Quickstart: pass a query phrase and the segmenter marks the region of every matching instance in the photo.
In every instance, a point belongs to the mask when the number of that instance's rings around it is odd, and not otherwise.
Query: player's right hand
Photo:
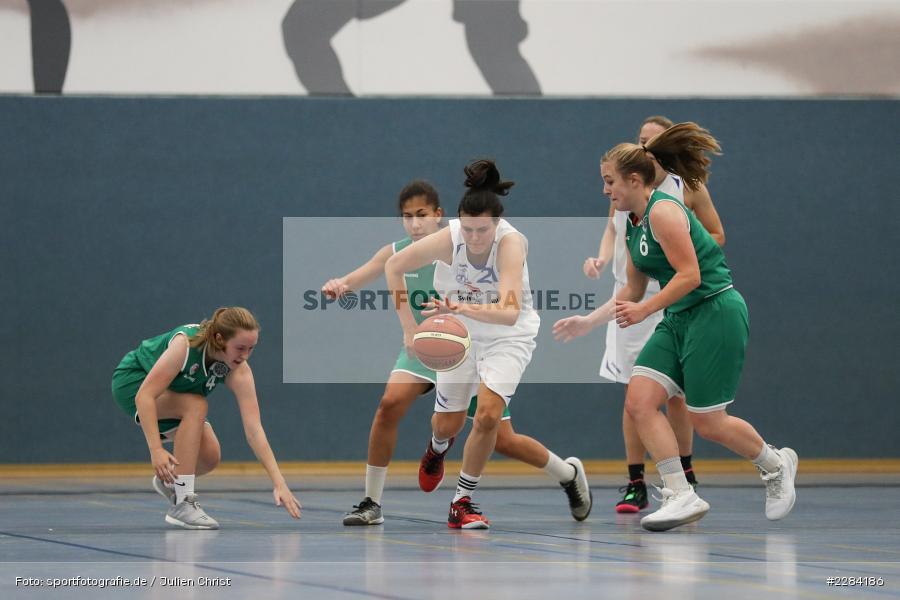
[[[287,486],[286,484],[281,484],[274,487],[273,494],[276,506],[283,506],[290,516],[296,519],[301,518],[301,511],[302,507],[300,503]]]
[[[583,264],[583,273],[589,278],[594,279],[598,279],[607,262],[597,257],[588,257]]]
[[[155,449],[151,450],[151,461],[155,472],[158,478],[165,483],[174,484],[176,475],[175,466],[179,464],[177,460],[173,455],[163,448],[160,447]]]
[[[331,279],[323,285],[322,290],[323,293],[330,298],[334,299],[338,298],[351,290],[346,284],[343,279]]]

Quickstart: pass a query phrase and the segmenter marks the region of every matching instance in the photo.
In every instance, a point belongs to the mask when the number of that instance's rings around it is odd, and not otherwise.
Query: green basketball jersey
[[[199,394],[205,396],[212,392],[227,376],[229,369],[224,363],[214,362],[208,369],[206,365],[206,345],[199,348],[189,347],[180,372],[167,388],[175,392]],[[149,372],[177,334],[185,334],[188,339],[199,331],[199,325],[189,324],[174,329],[158,336],[142,341],[139,347],[125,355],[118,368],[140,369],[145,373]]]
[[[661,288],[665,287],[676,273],[653,234],[650,224],[650,214],[657,202],[673,202],[683,210],[688,220],[691,240],[696,253],[700,270],[701,282],[698,287],[666,309],[669,313],[677,313],[691,307],[716,294],[732,287],[732,277],[721,248],[705,229],[693,213],[675,198],[658,190],[653,190],[643,218],[639,224],[635,225],[631,214],[626,224],[626,244],[635,267],[641,272],[658,281]]]
[[[413,272],[404,273],[405,283],[411,309],[417,324],[426,319],[421,313],[425,302],[432,298],[439,297],[433,285],[435,265],[431,263]],[[412,239],[408,237],[393,243],[393,250],[395,254],[408,246],[412,243]]]

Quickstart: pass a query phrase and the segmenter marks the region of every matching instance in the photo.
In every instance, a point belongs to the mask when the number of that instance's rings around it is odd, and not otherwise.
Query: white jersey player
[[[494,236],[484,263],[477,263],[473,261],[463,235],[463,225],[459,218],[449,221],[449,229],[453,251],[451,264],[437,267],[434,278],[435,291],[452,302],[479,305],[500,303],[498,252],[499,246],[507,235],[514,235],[519,238],[527,255],[528,240],[505,219],[498,219],[494,231]],[[540,319],[533,307],[527,264],[527,259],[521,271],[519,315],[515,323],[510,325],[480,321],[463,314],[458,316],[467,326],[473,340],[482,343],[502,338],[525,336],[534,339],[539,329]]]
[[[459,219],[451,221],[448,227],[406,248],[389,259],[385,268],[387,282],[392,291],[403,292],[403,274],[435,261],[434,288],[443,299],[421,314],[452,313],[468,326],[472,344],[468,356],[458,368],[437,374],[436,399],[432,439],[420,464],[419,481],[423,491],[433,491],[443,479],[445,453],[464,425],[470,399],[477,391],[477,409],[463,455],[463,464],[448,520],[449,528],[488,529],[489,522],[472,502],[472,496],[494,447],[502,413],[507,407],[532,356],[540,320],[532,305],[527,265],[527,239],[502,218],[503,206],[500,200],[514,183],[502,181],[495,163],[479,159],[466,167],[466,191],[459,205]],[[574,457],[564,460],[556,458],[557,463],[547,466],[558,471],[571,502],[583,508],[583,519],[590,510],[590,493],[582,464]],[[397,307],[408,352],[414,354],[412,343],[416,325],[407,302],[398,300]]]

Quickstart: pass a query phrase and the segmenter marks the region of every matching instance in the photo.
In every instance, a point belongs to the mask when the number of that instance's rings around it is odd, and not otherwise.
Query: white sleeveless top
[[[523,237],[527,254],[528,243],[526,238],[504,219],[499,221],[491,249],[484,265],[471,264],[462,236],[460,221],[452,218],[449,225],[453,247],[453,264],[437,263],[434,276],[434,288],[442,297],[458,303],[481,304],[496,303],[500,300],[498,291],[499,275],[497,264],[497,253],[500,240],[507,235],[516,233]],[[520,314],[514,326],[486,323],[460,315],[455,315],[465,323],[473,340],[488,341],[507,337],[536,336],[540,325],[540,317],[534,309],[526,258],[522,273]]]
[[[624,286],[627,282],[627,250],[625,243],[626,222],[629,214],[627,211],[616,211],[613,216],[616,233],[615,238],[614,255],[612,263],[612,270],[617,288]],[[678,199],[683,203],[684,199],[683,194],[684,184],[681,177],[670,173],[657,188],[661,191]],[[654,294],[660,290],[659,283],[655,280],[651,279],[648,284],[646,294]]]

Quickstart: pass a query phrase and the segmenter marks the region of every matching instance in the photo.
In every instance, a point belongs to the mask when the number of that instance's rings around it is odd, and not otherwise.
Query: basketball
[[[470,340],[468,331],[465,325],[455,317],[447,315],[435,315],[426,319],[417,327],[414,339],[414,350],[420,362],[428,368],[437,371],[449,371],[457,367],[466,359],[470,346]]]

